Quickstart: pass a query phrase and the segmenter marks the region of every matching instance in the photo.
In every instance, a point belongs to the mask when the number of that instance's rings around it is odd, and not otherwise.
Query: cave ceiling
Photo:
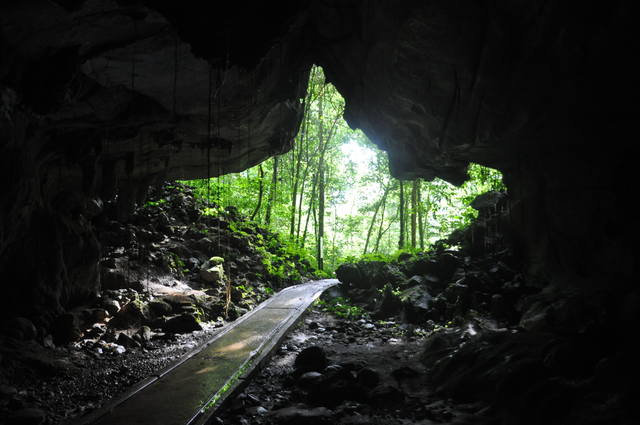
[[[604,67],[601,58],[615,58],[610,41],[624,35],[624,28],[611,23],[624,21],[624,2],[597,9],[586,4],[579,10],[569,5],[544,2],[488,2],[448,1],[408,2],[326,1],[232,3],[116,1],[94,0],[90,1],[32,1],[4,3],[0,20],[3,50],[0,72],[4,97],[14,99],[37,117],[37,131],[51,141],[43,148],[57,153],[68,166],[70,157],[97,160],[96,181],[99,187],[137,179],[203,177],[239,171],[290,148],[301,119],[303,97],[311,63],[322,65],[328,77],[346,98],[346,117],[351,126],[363,129],[377,145],[389,152],[393,174],[402,178],[438,177],[460,184],[469,160],[507,169],[533,146],[540,151],[554,149],[555,140],[575,132],[572,123],[590,113],[582,106],[589,95],[608,96],[589,79]]]

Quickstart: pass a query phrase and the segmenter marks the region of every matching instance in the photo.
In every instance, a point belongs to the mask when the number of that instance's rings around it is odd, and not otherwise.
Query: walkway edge
[[[318,299],[325,290],[338,284],[337,280],[334,284],[326,286],[315,293],[304,306],[299,308],[296,313],[274,330],[259,349],[239,368],[237,373],[232,376],[218,393],[214,394],[205,407],[201,409],[187,425],[206,425],[208,422],[223,405],[246,386],[249,380],[270,357],[274,350],[282,341],[293,326],[301,320],[309,306]]]
[[[204,350],[210,345],[240,324],[249,319],[259,311],[265,308],[279,295],[306,284],[303,283],[284,288],[275,295],[264,301],[255,308],[235,321],[227,324],[209,339],[164,368],[150,376],[134,384],[122,394],[109,401],[103,406],[84,416],[71,419],[63,423],[70,425],[88,425],[111,413],[116,408],[184,363]],[[186,422],[185,425],[204,424],[231,394],[235,393],[241,382],[249,377],[285,336],[288,329],[295,324],[309,306],[328,288],[339,283],[337,281],[316,291],[307,303],[288,319],[271,332],[270,336],[252,355],[240,368],[241,374],[234,374],[224,386],[225,392],[216,398],[217,393],[213,395],[207,404],[211,404],[209,408],[198,410],[190,421]]]

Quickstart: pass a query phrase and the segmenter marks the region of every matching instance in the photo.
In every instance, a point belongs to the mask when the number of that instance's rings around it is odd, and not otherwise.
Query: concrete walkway
[[[200,425],[206,423],[216,409],[224,400],[268,355],[280,342],[288,330],[300,317],[312,302],[319,297],[324,290],[338,283],[337,279],[326,279],[286,288],[225,328],[197,351],[190,354],[177,363],[160,373],[140,383],[126,394],[108,406],[73,422],[77,425]]]

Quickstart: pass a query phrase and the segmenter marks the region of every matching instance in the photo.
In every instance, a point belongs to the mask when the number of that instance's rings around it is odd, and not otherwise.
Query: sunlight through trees
[[[277,232],[298,249],[313,256],[319,269],[330,272],[347,257],[362,256],[388,256],[401,251],[427,250],[436,241],[469,224],[477,213],[468,205],[476,196],[489,190],[505,190],[500,172],[475,164],[468,166],[469,180],[458,188],[440,179],[404,181],[396,179],[390,175],[386,153],[377,148],[361,131],[351,129],[343,119],[344,99],[331,84],[326,83],[322,69],[314,66],[311,73],[307,95],[304,101],[304,117],[291,152],[277,156],[243,172],[212,178],[208,185],[206,179],[186,182],[197,189],[197,195],[223,206],[233,206],[249,218]]]

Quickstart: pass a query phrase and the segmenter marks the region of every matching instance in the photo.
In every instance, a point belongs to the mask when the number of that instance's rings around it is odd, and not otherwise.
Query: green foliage
[[[250,241],[250,243],[261,256],[263,265],[267,274],[267,278],[275,279],[279,281],[293,282],[301,280],[302,276],[315,271],[312,267],[313,258],[307,249],[301,247],[289,241],[283,239],[277,234],[268,232],[264,233],[259,232],[257,224],[246,221],[233,221],[229,223],[229,230],[235,234]]]
[[[421,251],[417,249],[410,249],[407,248],[403,249],[399,249],[389,254],[385,253],[369,253],[361,255],[355,255],[343,257],[339,260],[339,264],[349,263],[368,262],[379,262],[392,263],[397,262],[399,257],[404,254],[412,255],[416,254]]]
[[[317,246],[321,244],[324,261],[324,271],[318,271],[318,276],[329,276],[340,263],[360,258],[384,261],[394,260],[401,253],[429,250],[439,240],[445,238],[453,231],[465,228],[477,217],[478,212],[469,206],[475,197],[489,190],[506,190],[500,172],[477,164],[470,164],[468,168],[469,180],[457,188],[441,179],[419,182],[420,200],[413,206],[407,201],[401,214],[399,200],[400,182],[391,176],[386,153],[377,148],[361,131],[351,129],[341,117],[345,102],[335,88],[326,82],[322,70],[314,66],[310,77],[307,96],[304,100],[306,114],[291,151],[278,156],[278,163],[272,158],[243,172],[213,178],[186,182],[201,202],[204,215],[219,216],[227,214],[225,207],[234,205],[244,217],[252,217],[255,224],[232,220],[228,228],[240,237],[248,238],[262,257],[266,273],[275,279],[292,280],[318,264]],[[412,247],[409,229],[412,216],[422,232]],[[325,204],[321,214],[319,205],[318,178],[322,167]],[[398,252],[401,216],[405,218],[404,246]],[[405,200],[411,197],[412,181],[404,183]],[[267,235],[257,231],[257,225],[265,226],[278,236]],[[319,239],[320,217],[322,213],[324,233]]]
[[[353,305],[348,298],[340,297],[336,297],[327,301],[320,299],[316,300],[316,305],[324,311],[332,313],[340,317],[352,320],[362,318],[365,314],[365,310],[358,306]]]
[[[148,201],[144,204],[143,208],[150,208],[157,207],[168,202],[166,201],[168,200],[163,198],[156,201]]]
[[[202,215],[207,216],[219,216],[223,210],[223,207],[214,206],[212,207],[206,207],[202,208],[201,213]]]
[[[242,298],[245,299],[245,298],[249,298],[255,295],[255,291],[253,287],[249,286],[241,285],[236,286],[236,287],[240,292]]]

